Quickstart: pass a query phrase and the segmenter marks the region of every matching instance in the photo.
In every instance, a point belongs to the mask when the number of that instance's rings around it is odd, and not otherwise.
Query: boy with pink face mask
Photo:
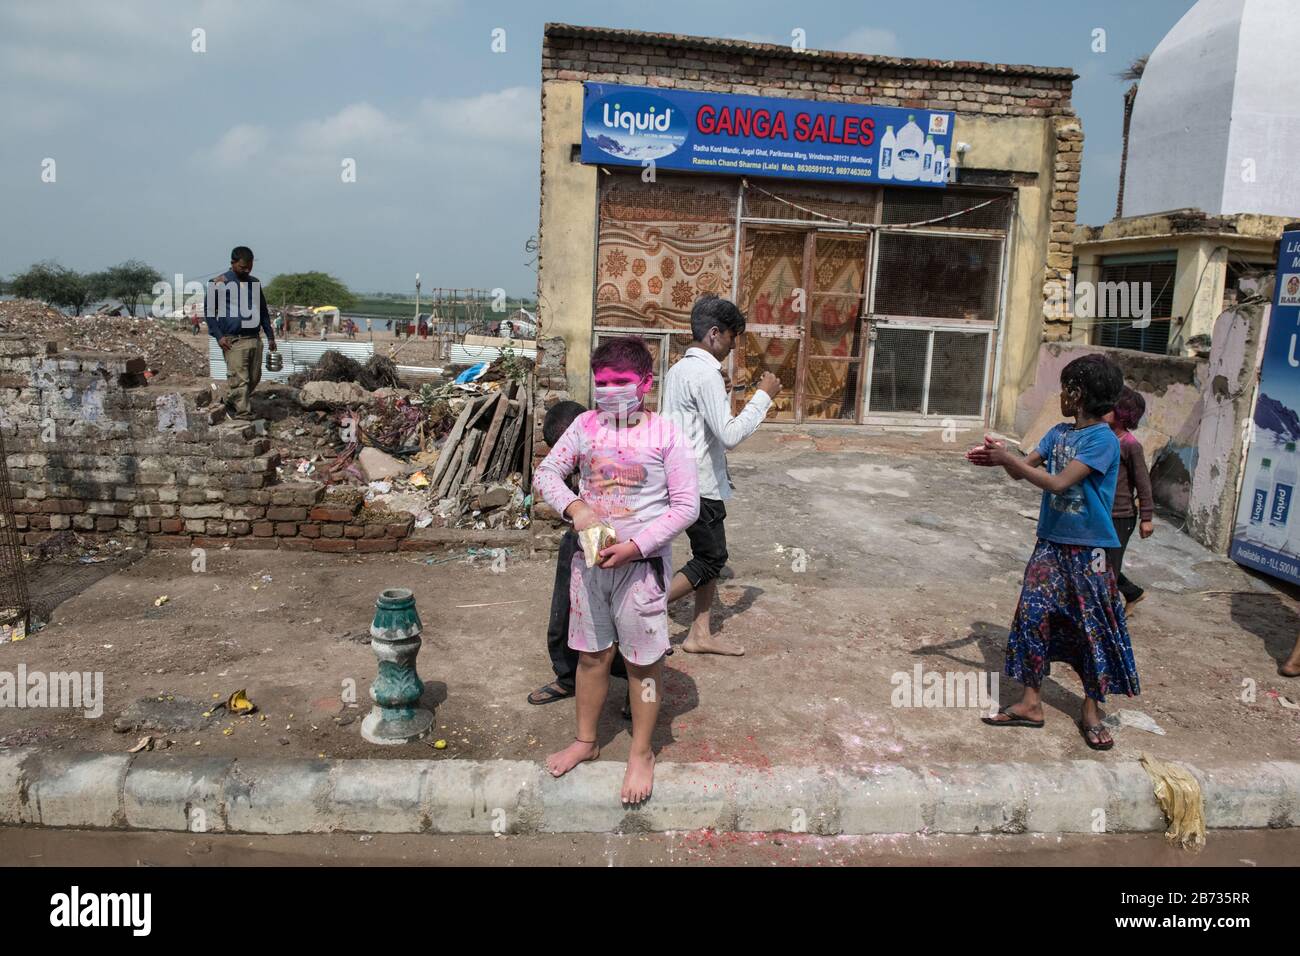
[[[654,758],[651,741],[663,688],[662,658],[669,649],[667,618],[667,577],[671,562],[671,541],[698,517],[698,482],[695,461],[675,424],[644,409],[644,401],[653,384],[653,359],[640,338],[610,339],[592,354],[595,409],[578,416],[539,466],[534,479],[535,490],[580,532],[600,522],[615,528],[617,541],[601,551],[599,564],[589,569],[581,551],[573,556],[570,594],[569,646],[580,653],[576,678],[577,734],[572,744],[547,758],[547,769],[556,777],[599,755],[597,726],[608,688],[610,667],[616,641],[627,666],[632,715],[632,745],[621,793],[623,804],[638,805],[652,795]],[[575,495],[564,481],[574,469],[580,472],[579,495]]]

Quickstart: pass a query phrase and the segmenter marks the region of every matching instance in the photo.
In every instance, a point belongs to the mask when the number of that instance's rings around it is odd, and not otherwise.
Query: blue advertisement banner
[[[1235,562],[1300,585],[1300,508],[1294,507],[1293,497],[1300,484],[1300,354],[1300,230],[1283,234],[1276,276],[1276,285],[1260,374],[1259,392],[1254,419],[1254,436],[1248,455],[1230,555]]]
[[[582,163],[625,165],[721,174],[870,183],[890,183],[941,188],[947,184],[952,145],[953,113],[944,111],[701,92],[587,82],[585,86],[581,154]]]

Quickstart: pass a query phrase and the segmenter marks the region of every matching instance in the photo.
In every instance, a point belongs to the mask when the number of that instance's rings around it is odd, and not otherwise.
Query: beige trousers
[[[251,410],[251,398],[253,391],[260,380],[262,353],[262,341],[260,336],[235,337],[230,349],[224,354],[228,372],[228,401],[237,414],[249,414]]]

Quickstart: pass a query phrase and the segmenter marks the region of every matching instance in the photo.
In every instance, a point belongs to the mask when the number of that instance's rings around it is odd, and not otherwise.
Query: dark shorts
[[[696,589],[719,576],[728,559],[725,534],[725,520],[726,514],[724,502],[716,499],[700,498],[699,518],[685,531],[691,547],[692,557],[680,571]]]

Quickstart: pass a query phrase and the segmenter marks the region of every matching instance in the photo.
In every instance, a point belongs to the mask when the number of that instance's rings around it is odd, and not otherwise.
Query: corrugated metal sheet
[[[278,340],[278,349],[284,360],[283,368],[278,373],[265,370],[265,342],[263,346],[263,366],[261,376],[265,380],[283,381],[296,372],[308,370],[316,364],[326,351],[340,352],[360,363],[365,363],[374,352],[373,343],[346,342],[295,341],[283,338]],[[215,339],[208,336],[210,375],[215,380],[226,380],[228,373],[223,354]]]
[[[497,347],[484,345],[469,345],[454,343],[448,348],[449,362],[452,366],[471,366],[485,361],[489,362],[497,360],[501,355],[501,349]],[[517,356],[533,361],[536,356],[536,349],[530,349],[515,347],[513,350]]]

